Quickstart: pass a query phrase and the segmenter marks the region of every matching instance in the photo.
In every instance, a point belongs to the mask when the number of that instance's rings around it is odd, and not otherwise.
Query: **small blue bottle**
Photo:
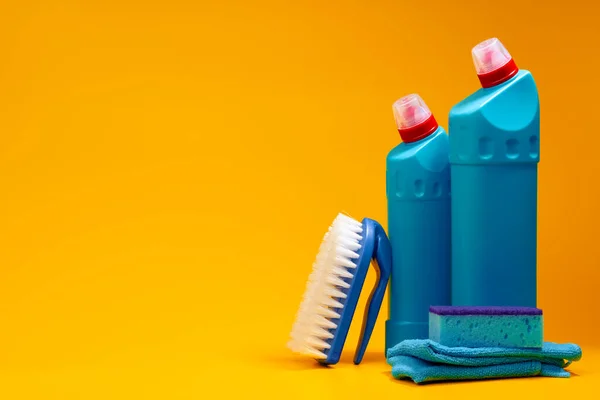
[[[497,39],[493,38],[478,44],[471,52],[482,88],[453,107],[449,116],[450,155],[452,187],[452,304],[459,306],[519,306],[536,307],[537,170],[539,159],[539,142],[540,124],[538,91],[530,71],[519,70],[510,55]]]
[[[393,109],[399,132],[403,142],[390,151],[387,158],[386,187],[388,206],[388,234],[392,249],[392,267],[389,292],[389,318],[386,323],[386,350],[406,339],[428,339],[429,307],[433,305],[450,305],[451,300],[450,241],[450,176],[448,135],[438,124],[423,100],[416,93],[404,97],[394,103]]]

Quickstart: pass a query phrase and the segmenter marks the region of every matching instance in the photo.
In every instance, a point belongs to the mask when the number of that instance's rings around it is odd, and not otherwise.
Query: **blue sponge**
[[[493,347],[526,348],[541,348],[543,343],[543,317],[541,309],[526,307],[465,307],[443,306],[431,306],[429,316],[429,339],[448,347]]]

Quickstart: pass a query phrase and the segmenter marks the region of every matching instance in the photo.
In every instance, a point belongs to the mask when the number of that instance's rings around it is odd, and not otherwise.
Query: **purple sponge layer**
[[[429,310],[432,313],[439,315],[542,315],[542,310],[534,307],[514,307],[492,306],[482,306],[478,307],[468,306],[431,306]]]

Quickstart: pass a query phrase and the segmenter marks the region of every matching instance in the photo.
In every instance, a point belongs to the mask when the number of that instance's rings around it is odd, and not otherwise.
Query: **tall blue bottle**
[[[429,306],[434,305],[449,305],[451,300],[450,267],[450,176],[448,135],[437,123],[434,117],[420,97],[414,94],[406,96],[394,103],[394,114],[403,143],[392,149],[387,158],[386,188],[388,204],[388,234],[392,248],[392,267],[389,292],[389,318],[386,323],[386,350],[405,339],[428,339]]]
[[[449,116],[450,155],[452,188],[452,304],[460,306],[536,306],[536,235],[537,213],[537,168],[539,160],[539,137],[540,127],[538,94],[535,82],[530,72],[518,68],[502,44],[496,38],[483,41],[473,49],[472,55],[482,88],[453,107]]]

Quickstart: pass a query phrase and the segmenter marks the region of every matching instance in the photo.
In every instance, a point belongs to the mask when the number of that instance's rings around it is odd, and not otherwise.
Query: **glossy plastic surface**
[[[479,90],[455,106],[450,112],[449,123],[452,190],[452,304],[460,306],[536,306],[537,166],[539,161],[540,129],[538,92],[533,78],[529,71],[521,70],[511,79],[497,86]]]
[[[433,134],[419,141],[411,143],[401,143],[390,152],[387,159],[388,234],[392,245],[393,265],[390,283],[389,302],[389,318],[386,324],[386,350],[405,339],[426,339],[428,335],[429,306],[434,305],[450,305],[450,170],[448,157],[449,147],[448,136],[440,126]]]

